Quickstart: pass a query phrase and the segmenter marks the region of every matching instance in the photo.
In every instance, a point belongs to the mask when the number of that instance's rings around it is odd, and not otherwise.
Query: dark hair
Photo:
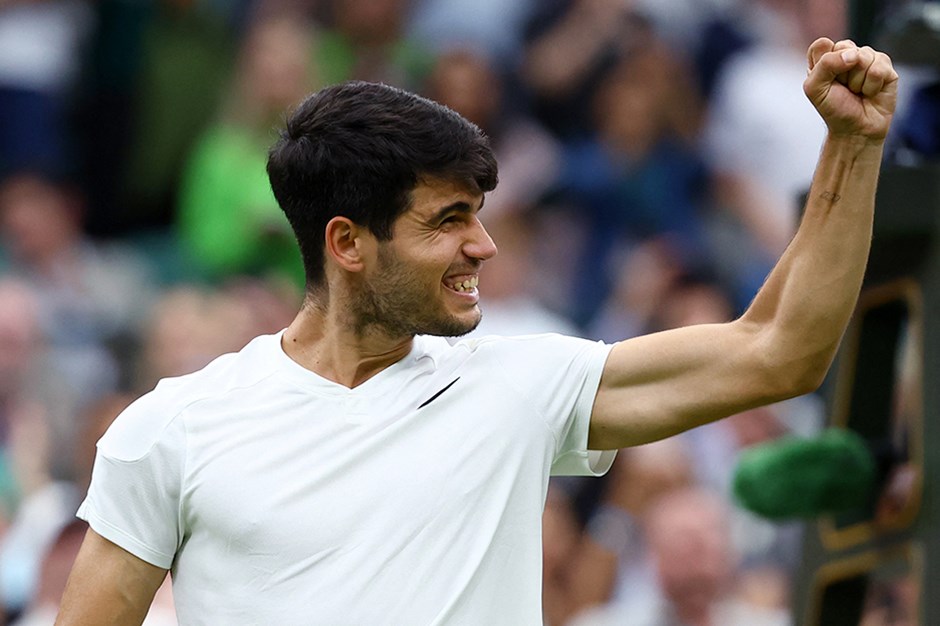
[[[385,85],[358,81],[329,86],[311,95],[290,115],[277,143],[269,150],[267,169],[274,195],[290,223],[299,244],[306,273],[307,291],[324,282],[324,227],[334,216],[344,216],[367,228],[380,240],[391,239],[393,222],[410,206],[411,192],[423,177],[453,181],[475,191],[490,192],[497,184],[497,165],[488,141],[480,129],[447,107],[400,89]]]

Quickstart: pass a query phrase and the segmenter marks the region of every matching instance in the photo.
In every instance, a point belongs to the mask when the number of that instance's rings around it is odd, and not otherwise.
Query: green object
[[[301,289],[304,283],[304,273],[298,247],[286,218],[276,202],[266,173],[267,143],[274,140],[240,127],[221,125],[208,130],[199,141],[185,171],[178,207],[178,228],[185,253],[209,278],[221,278],[235,274],[274,274],[288,279]]]
[[[734,496],[744,508],[769,519],[809,518],[842,511],[866,505],[872,496],[875,480],[875,461],[865,441],[857,434],[849,430],[833,428],[814,438],[784,437],[773,442],[751,448],[742,454],[736,469],[733,484]]]

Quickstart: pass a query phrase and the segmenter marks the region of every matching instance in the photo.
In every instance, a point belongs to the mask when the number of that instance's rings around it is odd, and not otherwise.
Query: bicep
[[[694,427],[777,399],[780,388],[767,367],[770,357],[759,326],[739,321],[729,323],[692,326],[639,337],[621,342],[614,346],[606,363],[592,412],[589,442],[590,449],[612,449],[645,443],[664,438]]]
[[[71,571],[56,622],[57,626],[103,625],[120,626],[141,624],[147,614],[155,593],[166,577],[167,571],[144,561],[89,529]]]

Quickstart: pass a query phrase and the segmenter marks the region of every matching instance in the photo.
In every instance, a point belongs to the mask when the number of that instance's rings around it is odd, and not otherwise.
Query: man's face
[[[483,204],[483,195],[446,181],[433,180],[419,183],[413,191],[411,207],[394,222],[391,240],[378,242],[378,251],[374,264],[365,272],[359,299],[354,305],[353,313],[359,321],[360,330],[372,327],[393,338],[421,334],[456,336],[468,333],[477,326],[481,318],[477,282],[482,262],[496,255],[496,247],[476,215]]]

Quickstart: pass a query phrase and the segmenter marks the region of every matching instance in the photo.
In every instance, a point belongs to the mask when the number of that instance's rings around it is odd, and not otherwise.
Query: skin
[[[809,73],[803,88],[829,127],[801,228],[747,312],[735,322],[687,327],[616,343],[605,366],[591,419],[589,446],[595,449],[619,448],[659,439],[716,419],[815,389],[828,369],[857,299],[869,249],[875,190],[883,146],[895,105],[897,76],[887,56],[849,42],[818,39],[808,50]],[[496,247],[478,219],[483,195],[445,181],[425,179],[412,192],[412,206],[395,222],[392,240],[384,242],[344,217],[333,218],[326,227],[326,299],[310,297],[282,337],[283,349],[297,363],[337,383],[353,388],[410,353],[415,332],[467,332],[480,321],[479,295],[475,289],[460,294],[449,287],[457,280],[475,279],[483,262],[496,254]],[[89,530],[68,583],[57,624],[139,625],[166,572],[138,559]]]

